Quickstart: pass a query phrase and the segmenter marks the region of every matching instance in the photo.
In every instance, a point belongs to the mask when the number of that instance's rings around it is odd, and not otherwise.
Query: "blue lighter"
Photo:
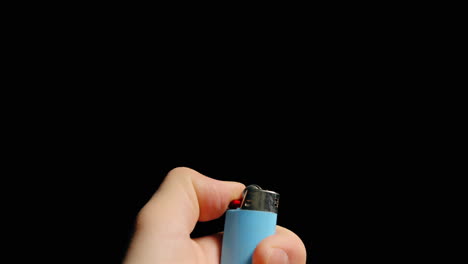
[[[279,198],[279,194],[268,190],[264,190],[257,185],[250,185],[243,191],[243,198],[239,208],[226,211],[224,232],[221,259],[221,264],[251,264],[253,252],[260,241],[267,237],[275,233],[276,227]]]

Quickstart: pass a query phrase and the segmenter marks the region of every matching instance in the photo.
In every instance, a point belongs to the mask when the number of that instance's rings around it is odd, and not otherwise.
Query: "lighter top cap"
[[[241,209],[248,210],[266,211],[269,212],[278,213],[279,198],[279,194],[275,192],[267,190],[263,190],[260,186],[254,184],[246,187],[243,192],[243,199],[241,205]]]

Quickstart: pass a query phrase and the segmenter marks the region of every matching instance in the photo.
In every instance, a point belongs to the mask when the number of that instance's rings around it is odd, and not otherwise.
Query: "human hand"
[[[187,263],[220,264],[222,233],[194,239],[189,236],[198,221],[208,221],[218,218],[223,215],[231,201],[240,198],[245,186],[241,183],[216,180],[205,176],[189,168],[177,168],[169,172],[160,187],[150,200],[142,209],[137,217],[136,230],[123,264]],[[303,243],[297,235],[285,228],[277,226],[276,233],[262,240],[255,250],[253,257],[253,264],[267,264],[279,263],[302,264],[306,263],[306,251]]]

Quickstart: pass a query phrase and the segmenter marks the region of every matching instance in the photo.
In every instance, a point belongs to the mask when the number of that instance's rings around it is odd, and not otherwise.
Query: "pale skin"
[[[198,221],[208,221],[218,218],[223,215],[231,201],[240,198],[245,187],[242,183],[216,180],[203,175],[191,169],[181,167],[170,171],[159,188],[150,200],[138,214],[135,233],[123,263],[130,264],[182,263],[193,264],[220,264],[222,233],[194,239],[189,236]],[[277,226],[276,233],[260,242],[253,255],[253,264],[274,264],[278,263],[301,264],[306,264],[306,252],[304,244],[298,236],[291,231],[283,227]]]

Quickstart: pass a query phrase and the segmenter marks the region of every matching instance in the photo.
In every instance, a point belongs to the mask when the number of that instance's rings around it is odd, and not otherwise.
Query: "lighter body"
[[[251,264],[254,251],[258,244],[267,237],[275,233],[277,220],[277,211],[279,194],[269,191],[263,190],[258,186],[253,187],[249,186],[244,193],[244,196],[241,208],[226,211],[221,260],[221,264]]]

